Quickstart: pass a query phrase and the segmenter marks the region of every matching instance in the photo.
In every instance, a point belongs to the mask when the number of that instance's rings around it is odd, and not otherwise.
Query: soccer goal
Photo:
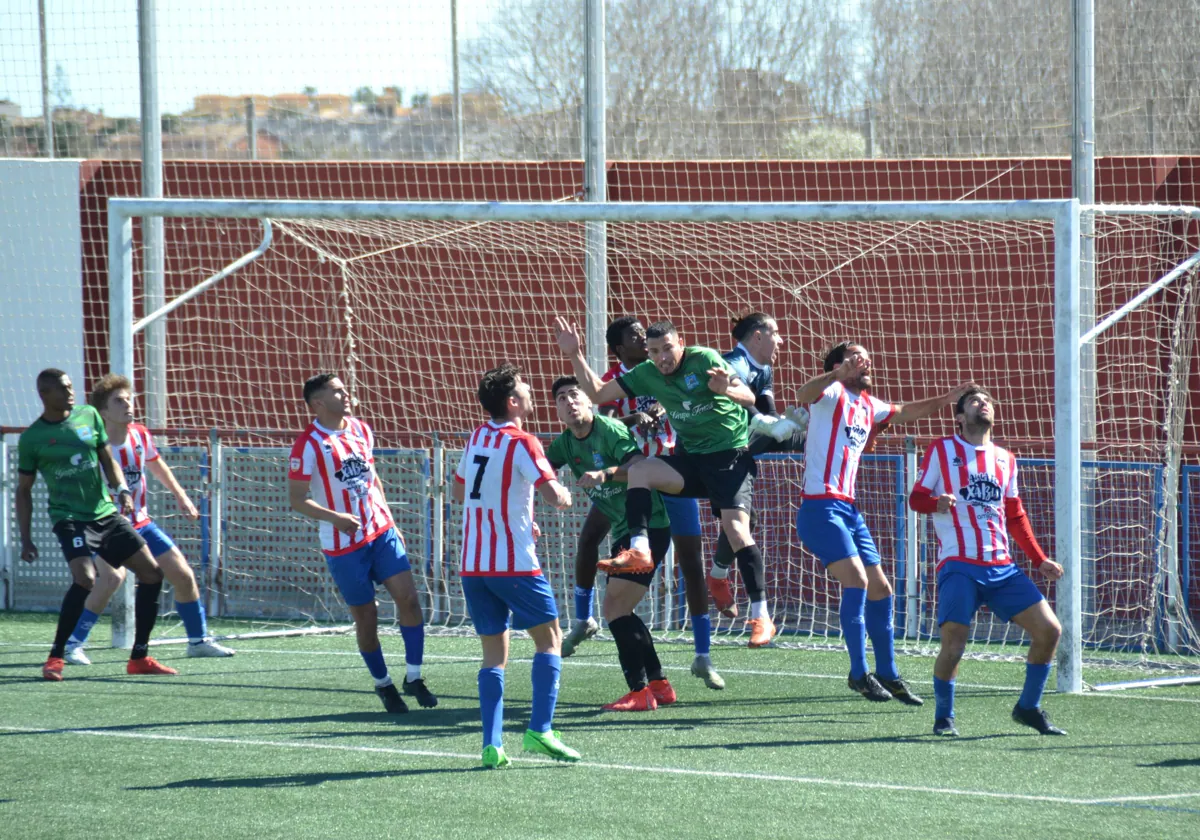
[[[1045,587],[1065,627],[1057,675],[1060,690],[1077,691],[1119,673],[1151,678],[1200,665],[1190,567],[1195,553],[1198,426],[1188,413],[1196,387],[1196,211],[1183,208],[1082,208],[1074,201],[792,204],[425,203],[111,199],[108,205],[112,368],[137,375],[144,368],[133,328],[139,307],[134,219],[163,216],[170,241],[251,249],[269,219],[272,247],[179,305],[167,318],[171,426],[212,432],[194,442],[207,475],[208,523],[203,541],[210,606],[217,615],[259,617],[302,628],[345,618],[344,609],[324,575],[313,529],[286,505],[287,430],[304,425],[298,383],[318,368],[341,371],[381,442],[382,474],[435,622],[448,630],[470,627],[456,578],[458,523],[445,486],[466,433],[480,419],[473,393],[481,370],[511,360],[527,370],[540,408],[532,430],[547,436],[559,432],[546,388],[563,369],[547,325],[559,312],[587,320],[590,347],[601,347],[605,317],[671,318],[689,342],[728,349],[728,315],[756,308],[777,316],[788,341],[775,367],[780,400],[819,369],[821,348],[844,338],[866,343],[876,359],[878,395],[896,403],[932,395],[968,379],[986,385],[1000,400],[996,438],[1019,456],[1021,493],[1041,542],[1067,569],[1062,581]],[[860,472],[859,497],[897,590],[897,637],[910,651],[930,650],[937,642],[933,529],[904,506],[923,444],[953,430],[951,413],[881,436]],[[798,544],[793,526],[803,464],[798,456],[765,457],[755,498],[773,613],[789,644],[837,643],[837,588]],[[540,553],[569,618],[575,536],[586,512],[582,498],[564,515],[541,509]],[[681,587],[669,569],[648,600],[653,625],[670,634],[685,626]],[[973,648],[983,655],[1019,656],[1020,632],[983,612],[975,625]],[[601,308],[587,291],[588,233],[600,224],[607,255]],[[197,281],[229,260],[210,256]]]

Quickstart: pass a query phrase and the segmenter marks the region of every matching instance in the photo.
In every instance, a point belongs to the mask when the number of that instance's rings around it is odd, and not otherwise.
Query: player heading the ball
[[[483,740],[482,766],[489,769],[509,765],[502,743],[504,681],[510,641],[509,626],[528,632],[536,647],[532,665],[532,711],[522,748],[561,761],[578,761],[581,754],[564,744],[552,727],[561,671],[561,633],[556,602],[535,554],[534,491],[557,509],[571,507],[571,494],[556,478],[537,438],[522,428],[533,409],[530,388],[515,365],[505,364],[484,373],[478,389],[478,400],[491,419],[473,430],[459,462],[451,489],[452,498],[463,506],[461,567],[462,585],[467,607],[483,648],[478,680]]]
[[[375,683],[375,690],[389,714],[406,713],[407,708],[389,674],[379,640],[377,626],[376,585],[382,585],[394,600],[405,650],[406,672],[404,693],[415,697],[422,707],[435,707],[438,701],[423,681],[424,621],[402,535],[394,523],[375,464],[373,431],[367,423],[352,416],[352,400],[342,380],[330,372],[311,376],[303,385],[303,399],[315,416],[291,448],[288,473],[291,509],[320,523],[320,539],[327,566],[351,614],[355,627],[359,651]]]

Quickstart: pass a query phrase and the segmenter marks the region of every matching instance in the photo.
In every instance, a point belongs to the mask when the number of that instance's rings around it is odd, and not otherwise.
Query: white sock
[[[751,615],[751,619],[765,619],[769,620],[770,617],[767,608],[767,603],[764,598],[763,601],[751,603],[750,607]]]
[[[406,681],[411,682],[421,679],[421,665],[406,664]]]
[[[648,536],[644,535],[638,535],[631,538],[631,549],[649,552],[650,548]]]
[[[392,679],[390,674],[381,679],[375,679],[374,681],[377,688],[382,688],[392,684]]]
[[[727,579],[730,572],[730,568],[720,566],[714,562],[710,572],[711,577],[718,579]]]

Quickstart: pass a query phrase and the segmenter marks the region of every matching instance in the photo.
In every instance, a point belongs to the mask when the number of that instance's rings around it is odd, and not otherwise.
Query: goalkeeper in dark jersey
[[[625,516],[627,466],[644,457],[630,430],[619,420],[595,413],[592,404],[575,377],[560,377],[551,388],[559,418],[568,428],[550,445],[545,454],[555,470],[567,465],[594,505],[610,522],[613,544],[618,551],[629,546],[630,535]],[[618,700],[603,707],[607,711],[651,711],[676,701],[676,693],[664,674],[647,625],[633,610],[640,602],[671,545],[670,522],[659,493],[653,493],[648,533],[653,567],[647,572],[618,572],[609,574],[602,610],[617,645],[618,655],[629,691]]]
[[[22,547],[22,561],[33,563],[40,554],[32,539],[32,491],[38,472],[43,476],[49,495],[49,516],[74,580],[62,603],[53,647],[43,669],[44,680],[62,681],[64,647],[81,614],[95,579],[93,554],[115,567],[127,566],[138,579],[135,607],[135,639],[127,670],[131,674],[177,674],[147,655],[149,638],[156,620],[163,575],[142,538],[126,516],[133,513],[133,497],[112,455],[104,423],[94,407],[74,405],[74,390],[70,379],[62,370],[46,369],[37,376],[37,388],[44,407],[42,415],[20,436],[16,512]],[[105,478],[120,502],[121,510],[116,508],[105,486]]]
[[[773,389],[773,363],[783,342],[775,318],[760,312],[752,312],[733,320],[732,335],[737,342],[736,348],[722,355],[755,396],[755,404],[746,408],[749,417],[750,433],[748,448],[752,456],[773,452],[803,452],[808,422],[807,411],[802,408],[789,409],[784,416],[777,410]],[[709,592],[717,609],[726,617],[737,617],[738,611],[728,576],[736,557],[723,530],[719,536],[712,567],[707,577]],[[750,512],[750,531],[756,530],[757,517],[753,508]]]

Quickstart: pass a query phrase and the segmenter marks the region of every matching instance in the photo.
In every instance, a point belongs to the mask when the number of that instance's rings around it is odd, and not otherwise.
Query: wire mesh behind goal
[[[272,220],[278,233],[272,251],[171,314],[168,330],[168,427],[218,431],[172,441],[203,446],[222,441],[197,492],[210,500],[205,577],[217,613],[297,623],[345,619],[346,612],[322,567],[314,526],[291,513],[286,502],[287,435],[254,429],[300,429],[307,422],[299,392],[303,379],[321,369],[341,373],[378,436],[383,477],[434,621],[449,628],[468,622],[456,576],[459,521],[437,477],[451,474],[464,435],[482,419],[474,393],[481,371],[508,360],[524,367],[538,403],[531,430],[548,437],[560,431],[547,388],[569,366],[558,356],[548,324],[556,313],[582,320],[585,304],[584,225],[567,223]],[[980,382],[999,399],[997,439],[1021,460],[1020,491],[1042,545],[1054,548],[1054,236],[1049,221],[887,223],[610,223],[606,226],[608,314],[673,320],[688,343],[731,349],[730,316],[753,309],[773,314],[787,340],[775,364],[777,401],[787,405],[799,384],[819,372],[824,348],[846,338],[864,344],[875,358],[877,396],[899,403],[943,393],[964,380]],[[1096,659],[1127,655],[1144,662],[1197,649],[1190,573],[1195,564],[1188,493],[1199,442],[1189,403],[1197,392],[1194,277],[1186,275],[1102,335],[1084,357],[1084,640]],[[936,636],[935,543],[929,522],[906,513],[905,502],[916,460],[928,441],[954,431],[948,410],[929,420],[882,433],[860,471],[858,499],[897,590],[897,634],[919,649]],[[794,536],[802,460],[786,455],[763,460],[755,498],[774,620],[795,639],[837,637],[837,588]],[[1199,248],[1190,223],[1150,215],[1097,218],[1092,236],[1094,287],[1084,331]],[[256,244],[255,220],[167,220],[167,297],[181,293]],[[566,617],[570,615],[574,540],[586,511],[579,493],[574,508],[562,514],[539,509],[541,555]],[[659,628],[685,627],[680,584],[665,574],[645,610]],[[982,611],[974,629],[975,642],[1019,641],[1020,632]],[[716,524],[706,521],[706,556],[711,555]],[[1039,582],[1053,602],[1055,586]]]

